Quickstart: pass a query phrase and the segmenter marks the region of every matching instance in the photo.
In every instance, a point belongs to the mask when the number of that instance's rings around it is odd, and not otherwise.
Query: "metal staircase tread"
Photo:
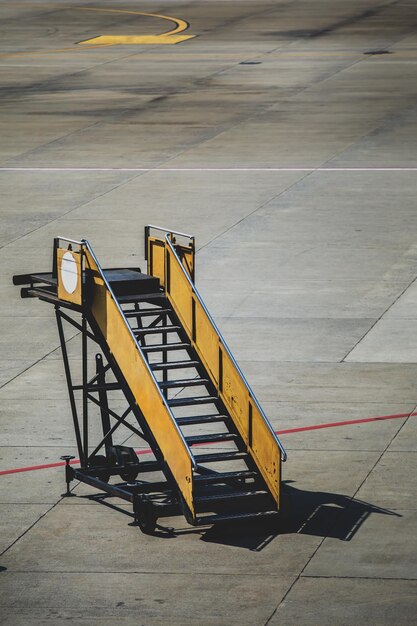
[[[180,426],[218,422],[222,422],[229,418],[228,416],[220,414],[219,415],[215,414],[209,414],[211,415],[192,416],[188,416],[176,418],[177,424]]]
[[[156,326],[149,328],[135,329],[133,330],[134,334],[138,336],[152,334],[156,334],[166,332],[178,332],[182,328],[179,326],[171,325],[169,326]]]
[[[208,474],[197,475],[193,477],[194,483],[209,483],[224,482],[230,480],[239,480],[252,478],[256,478],[259,476],[256,472],[248,470],[241,470],[243,471],[219,472],[215,472]]]
[[[117,301],[121,304],[126,304],[138,302],[145,302],[151,300],[162,299],[166,299],[165,293],[161,292],[155,293],[140,294],[132,295],[127,295],[117,296]]]
[[[220,399],[215,396],[203,396],[205,397],[187,398],[177,398],[169,400],[168,399],[168,403],[170,407],[193,406],[193,405],[210,404],[218,401]]]
[[[191,347],[190,343],[178,342],[166,344],[159,344],[147,346],[141,346],[142,351],[146,353],[150,352],[154,352],[171,350],[186,349]]]
[[[232,441],[237,439],[237,435],[233,433],[218,433],[214,434],[194,435],[185,437],[187,444],[192,445],[207,443],[213,443],[227,441]]]
[[[214,494],[206,495],[194,495],[195,504],[215,503],[227,500],[227,501],[242,498],[257,498],[265,496],[270,495],[269,492],[263,489],[254,490],[250,490],[246,489],[241,491],[232,491]]]
[[[199,464],[211,462],[224,461],[232,460],[247,459],[249,455],[245,452],[233,451],[229,451],[225,452],[209,453],[205,453],[198,455],[194,455],[195,461]]]
[[[268,517],[279,517],[279,512],[275,510],[264,510],[266,511],[246,512],[242,512],[219,515],[214,514],[196,518],[195,524],[200,526],[205,525],[210,525],[214,524],[218,522],[229,521],[233,521],[251,519],[258,519]]]
[[[151,369],[155,371],[175,369],[189,368],[199,366],[202,364],[198,361],[175,361],[166,363],[162,362],[154,363],[150,363]]]
[[[152,316],[156,316],[167,313],[172,313],[172,309],[162,308],[156,308],[152,309],[146,309],[135,311],[124,311],[125,318],[137,317]]]
[[[198,378],[193,379],[182,379],[170,381],[159,382],[158,384],[161,389],[172,388],[178,388],[194,386],[201,386],[205,385],[210,382],[208,379]]]

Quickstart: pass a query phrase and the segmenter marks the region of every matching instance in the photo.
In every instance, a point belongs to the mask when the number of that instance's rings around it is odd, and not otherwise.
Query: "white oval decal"
[[[61,269],[61,278],[63,286],[67,293],[72,294],[76,289],[78,280],[77,265],[74,257],[69,250],[62,256]]]

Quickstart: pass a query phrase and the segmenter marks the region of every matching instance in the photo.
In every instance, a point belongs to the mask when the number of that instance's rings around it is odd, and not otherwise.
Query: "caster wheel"
[[[104,455],[95,455],[89,459],[89,466],[92,468],[99,468],[102,470],[95,476],[105,482],[109,481],[111,474],[110,470],[109,472],[103,470],[109,467],[109,463],[107,459]]]
[[[143,502],[140,507],[139,515],[138,524],[141,530],[145,534],[152,534],[156,527],[157,521],[157,517],[154,510],[153,505],[149,502]]]
[[[135,481],[139,473],[137,470],[125,468],[124,471],[120,472],[120,476],[122,480],[129,483]]]

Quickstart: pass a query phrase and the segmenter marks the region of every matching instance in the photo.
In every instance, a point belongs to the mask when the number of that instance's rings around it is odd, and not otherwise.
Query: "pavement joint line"
[[[178,576],[178,575],[191,576],[221,576],[226,577],[235,576],[252,578],[254,576],[265,577],[264,573],[251,572],[247,573],[242,573],[233,571],[221,572],[194,571],[190,572],[179,571],[145,570],[85,570],[81,571],[75,570],[31,570],[27,569],[23,570],[13,570],[9,569],[6,571],[12,574],[17,573],[40,574],[65,574],[69,575],[86,574],[100,574],[104,575],[125,574],[143,574],[159,576],[160,574]],[[195,528],[184,528],[179,531],[201,533],[203,529]],[[282,574],[268,573],[268,577],[281,578],[287,579],[288,575]],[[2,605],[0,602],[0,606],[6,606],[10,609],[9,605]]]
[[[411,412],[407,413],[380,416],[351,420],[347,420],[340,422],[335,422],[329,423],[275,431],[277,435],[309,431],[334,427],[360,424],[393,419],[407,419],[410,417],[417,416],[416,410],[417,406]],[[50,469],[65,466],[66,462],[59,462],[23,467],[0,471],[0,476],[23,472],[34,471],[44,469]],[[149,448],[136,449],[136,454],[141,455],[149,454],[153,451]],[[70,460],[70,465],[75,465],[79,463],[79,459]],[[198,444],[192,447],[206,447],[211,444],[206,443],[204,444]],[[404,424],[400,428],[390,441],[387,447],[390,445]],[[363,481],[352,497],[354,497],[362,485]],[[387,448],[385,448],[378,460],[382,457]],[[375,467],[377,461],[373,467]]]
[[[327,576],[323,575],[312,575],[304,574],[300,577],[304,578],[325,579],[340,579],[355,580],[359,579],[364,580],[390,580],[394,581],[398,580],[399,581],[416,581],[417,583],[417,578],[397,577],[372,576],[363,576],[359,575],[355,576],[343,576],[331,575]]]
[[[44,167],[26,167],[0,166],[0,172],[4,171],[9,172],[37,172],[41,173],[84,172],[141,172],[146,173],[151,172],[164,173],[180,172],[191,173],[195,172],[199,173],[204,172],[308,172],[315,173],[326,172],[330,173],[347,172],[417,172],[417,166],[395,167],[306,167],[194,167],[190,168],[184,167],[173,168],[165,167],[154,167],[150,168],[140,167]],[[67,137],[72,134],[83,131],[102,122],[96,122],[93,125],[79,129],[60,138],[51,141],[40,148]]]

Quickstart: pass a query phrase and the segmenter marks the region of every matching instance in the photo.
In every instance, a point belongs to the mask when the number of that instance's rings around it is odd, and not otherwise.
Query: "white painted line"
[[[235,172],[412,172],[417,171],[417,166],[415,167],[352,167],[348,168],[326,167],[311,168],[305,167],[281,167],[259,168],[255,167],[217,168],[137,168],[111,167],[0,167],[0,171],[11,172],[44,172],[51,173],[55,172],[59,173],[66,172],[156,172],[160,173],[163,172]]]

